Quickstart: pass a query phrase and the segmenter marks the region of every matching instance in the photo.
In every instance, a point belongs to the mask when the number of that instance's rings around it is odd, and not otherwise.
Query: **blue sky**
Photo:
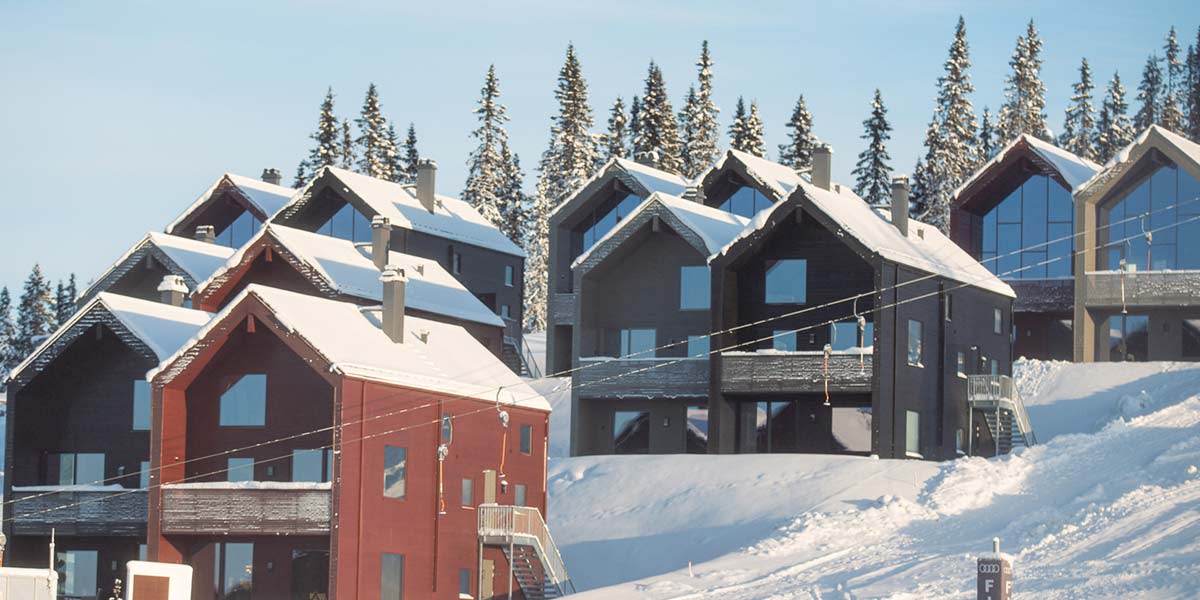
[[[265,166],[279,167],[289,181],[308,144],[324,90],[333,85],[340,116],[354,117],[369,81],[378,84],[385,113],[402,126],[415,122],[423,154],[439,161],[439,190],[456,195],[461,189],[475,121],[471,112],[489,64],[495,63],[512,121],[508,129],[533,185],[533,167],[547,140],[555,80],[567,42],[575,42],[588,81],[599,130],[615,97],[639,94],[649,59],[661,65],[676,109],[694,76],[700,40],[709,39],[715,60],[716,97],[726,127],[739,94],[758,101],[765,120],[768,146],[774,153],[797,95],[803,93],[815,118],[816,134],[833,145],[835,178],[849,181],[872,91],[881,88],[895,131],[889,148],[897,171],[911,171],[932,107],[935,86],[959,13],[966,17],[977,111],[999,105],[1013,43],[1032,17],[1045,40],[1044,70],[1051,127],[1057,130],[1081,57],[1087,56],[1101,85],[1119,68],[1132,100],[1143,63],[1174,24],[1184,45],[1195,42],[1200,2],[959,2],[944,0],[909,2],[693,2],[511,0],[502,3],[322,1],[198,2],[7,2],[0,3],[0,178],[0,283],[16,292],[35,260],[54,279],[75,271],[82,283],[96,276],[148,230],[160,230],[225,170],[257,177]]]

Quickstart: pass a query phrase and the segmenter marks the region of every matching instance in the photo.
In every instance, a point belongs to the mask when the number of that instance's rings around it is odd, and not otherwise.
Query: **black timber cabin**
[[[8,503],[3,528],[8,543],[4,566],[44,568],[52,528],[56,534],[56,569],[60,575],[59,596],[83,598],[108,597],[114,578],[123,578],[125,562],[144,558],[147,527],[147,489],[154,480],[149,470],[150,450],[151,392],[145,375],[197,333],[212,315],[180,306],[186,290],[179,276],[168,276],[160,302],[100,292],[11,372],[7,383],[7,414],[3,496]]]
[[[370,243],[372,235],[371,222],[381,216],[391,228],[390,247],[394,251],[436,261],[504,322],[503,344],[506,364],[515,370],[529,374],[534,367],[522,336],[525,252],[465,201],[435,193],[436,162],[422,158],[419,165],[416,184],[400,184],[333,167],[325,167],[274,216],[272,223],[349,240],[358,243]]]
[[[790,452],[874,454],[886,458],[949,459],[987,445],[991,435],[983,418],[968,423],[967,374],[1010,374],[1013,290],[933,227],[908,219],[908,181],[899,177],[893,186],[893,211],[871,207],[851,191],[830,181],[830,150],[824,146],[815,153],[811,180],[793,175],[789,197],[758,212],[744,233],[710,258],[713,354],[709,362],[708,451],[718,453]],[[783,165],[757,171],[786,175]]]

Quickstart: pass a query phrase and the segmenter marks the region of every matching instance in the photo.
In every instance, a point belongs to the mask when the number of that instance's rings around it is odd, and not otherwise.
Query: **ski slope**
[[[1017,598],[1200,598],[1200,365],[1186,363],[1090,364],[1025,361],[1018,364],[1017,378],[1041,444],[998,459],[969,458],[943,463],[809,455],[664,456],[552,458],[549,478],[551,527],[581,598],[699,599],[822,598],[974,598],[974,558],[989,550],[992,536],[1001,537],[1003,550],[1014,557]],[[570,421],[560,412],[552,421],[552,429]],[[566,433],[551,431],[552,445],[566,439]],[[551,456],[566,453],[560,445]]]

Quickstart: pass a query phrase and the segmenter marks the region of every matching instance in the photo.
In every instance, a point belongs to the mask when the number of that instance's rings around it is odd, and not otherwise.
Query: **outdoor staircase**
[[[525,343],[523,337],[516,337],[505,336],[503,341],[502,360],[509,368],[522,377],[537,378],[542,376],[534,356]]]
[[[973,412],[981,412],[993,438],[995,455],[1011,452],[1018,444],[1027,447],[1036,444],[1036,437],[1019,393],[1010,377],[1002,375],[969,375],[967,379],[967,398],[973,421]],[[971,448],[970,454],[976,454],[979,449]]]
[[[489,504],[478,506],[478,531],[480,543],[486,546],[500,546],[508,560],[515,580],[526,600],[540,600],[558,598],[575,592],[557,548],[540,513],[536,508]]]

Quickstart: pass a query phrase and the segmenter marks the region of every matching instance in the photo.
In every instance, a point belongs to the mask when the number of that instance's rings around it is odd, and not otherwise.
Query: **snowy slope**
[[[941,464],[826,456],[689,456],[589,457],[551,461],[549,519],[570,573],[588,598],[974,598],[974,557],[989,549],[994,535],[1015,558],[1017,598],[1195,598],[1200,584],[1200,365],[1159,363],[1133,365],[1048,363],[1021,362],[1017,374],[1042,444],[995,460],[971,458]]]

